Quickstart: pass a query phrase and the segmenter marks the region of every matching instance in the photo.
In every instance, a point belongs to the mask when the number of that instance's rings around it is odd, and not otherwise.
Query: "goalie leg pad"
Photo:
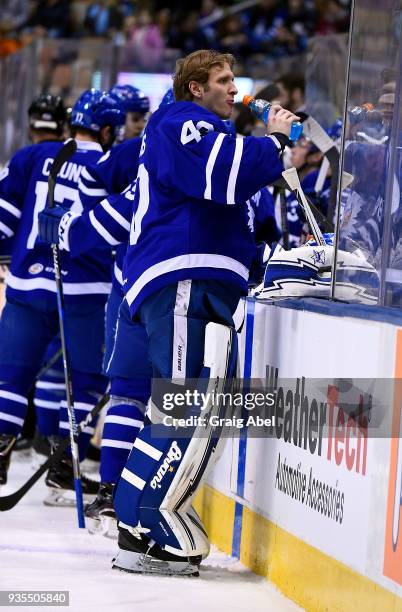
[[[207,555],[209,548],[208,540],[203,526],[191,507],[191,502],[216,455],[220,431],[213,430],[207,418],[204,426],[197,426],[190,439],[182,437],[179,431],[165,425],[148,422],[138,435],[127,463],[116,488],[115,506],[118,517],[124,524],[142,529],[163,549],[179,556]],[[213,389],[216,393],[225,390],[226,379],[234,374],[236,359],[236,335],[230,327],[214,323],[207,323],[205,333],[204,366],[203,374],[208,374],[208,392],[202,410],[203,415],[219,414],[222,407],[214,401]],[[200,379],[205,389],[205,378]],[[172,436],[171,430],[178,433]]]

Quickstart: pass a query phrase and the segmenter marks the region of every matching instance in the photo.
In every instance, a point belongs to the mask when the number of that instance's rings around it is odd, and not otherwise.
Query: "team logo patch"
[[[43,271],[44,267],[42,264],[38,263],[34,263],[29,267],[28,272],[33,275],[35,275],[40,273]]]
[[[325,264],[326,257],[325,256],[325,252],[324,250],[318,251],[314,249],[313,248],[313,253],[311,256],[312,259],[314,264]]]

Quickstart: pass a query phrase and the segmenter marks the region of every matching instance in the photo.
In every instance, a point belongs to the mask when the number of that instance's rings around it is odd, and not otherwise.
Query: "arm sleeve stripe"
[[[86,195],[96,197],[108,196],[108,193],[106,190],[102,189],[89,188],[85,186],[85,185],[81,180],[79,183],[79,187],[80,191]]]
[[[227,191],[227,204],[235,204],[235,195],[236,183],[240,165],[242,155],[243,147],[243,138],[239,137],[235,139],[236,141],[234,156],[229,176]]]
[[[64,214],[60,221],[59,226],[58,232],[59,242],[59,248],[63,250],[70,251],[69,236],[69,232],[72,224],[75,220],[81,216],[81,215],[70,210]]]
[[[130,230],[130,222],[129,222],[109,203],[106,199],[101,202],[101,205],[104,209],[113,219],[115,221],[125,229],[129,232]]]
[[[86,180],[93,182],[95,181],[95,178],[91,176],[87,169],[85,168],[83,168],[81,173],[81,177],[85,179]]]
[[[18,208],[11,204],[7,201],[1,198],[0,199],[0,208],[2,208],[6,210],[17,218],[21,218],[21,212]]]
[[[273,135],[269,135],[268,138],[270,138],[274,143],[278,151],[280,152],[282,151],[282,147],[278,139]]]
[[[216,159],[226,134],[220,133],[216,139],[209,156],[206,167],[206,186],[204,194],[204,198],[211,200],[211,196],[212,184],[211,182],[213,169],[215,164]]]
[[[89,219],[91,223],[95,229],[98,233],[100,235],[111,245],[115,246],[115,245],[119,244],[119,241],[115,240],[111,234],[106,230],[96,218],[92,209],[89,214]]]
[[[0,232],[2,232],[5,236],[10,237],[11,237],[14,235],[14,231],[12,230],[7,226],[4,223],[0,222]]]

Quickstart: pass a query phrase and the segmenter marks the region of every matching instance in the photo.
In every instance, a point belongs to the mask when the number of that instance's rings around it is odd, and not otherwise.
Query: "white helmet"
[[[326,245],[317,245],[313,238],[302,246],[286,251],[278,244],[271,250],[262,284],[254,290],[254,296],[258,299],[267,299],[295,297],[311,297],[330,298],[331,277],[331,271],[334,255],[333,234],[324,234]],[[336,283],[335,295],[337,299],[368,304],[376,304],[378,299],[379,277],[374,267],[370,264],[362,251],[349,241],[347,246],[352,251],[338,250],[337,256]]]

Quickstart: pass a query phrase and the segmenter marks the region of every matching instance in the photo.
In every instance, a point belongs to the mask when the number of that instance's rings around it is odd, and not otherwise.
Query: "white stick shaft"
[[[325,181],[328,171],[329,167],[329,163],[328,158],[324,157],[321,164],[320,168],[314,188],[314,190],[318,195],[322,192]]]
[[[282,173],[282,175],[288,185],[295,195],[306,216],[306,218],[317,244],[326,245],[325,240],[320,229],[313,213],[302,189],[297,171],[294,167],[292,167]]]

